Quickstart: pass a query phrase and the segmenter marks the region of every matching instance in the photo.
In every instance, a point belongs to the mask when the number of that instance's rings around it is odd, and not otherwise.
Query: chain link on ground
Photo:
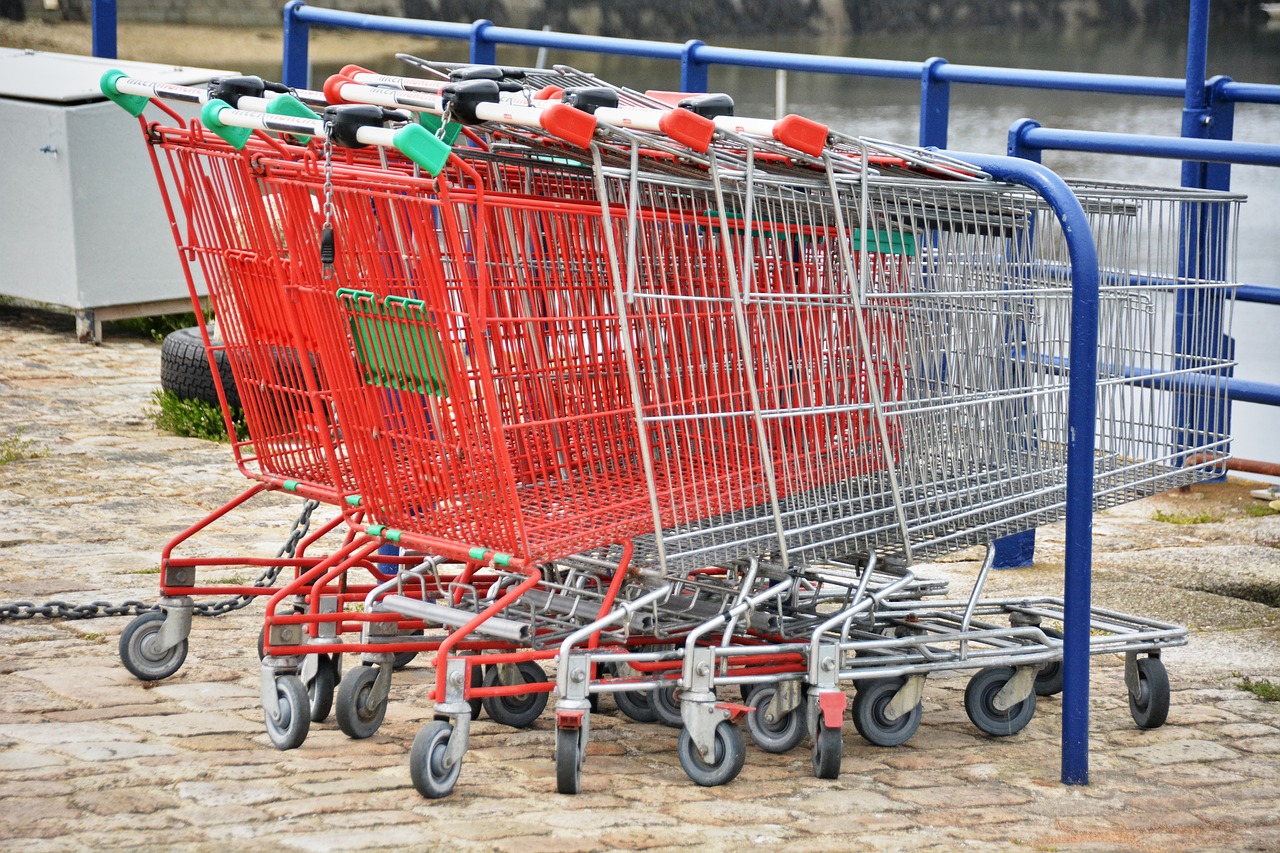
[[[103,600],[80,604],[57,600],[38,605],[30,601],[0,603],[0,622],[25,620],[40,617],[51,619],[76,620],[110,617],[133,616],[160,609],[159,605],[132,599],[116,604]],[[289,535],[276,554],[277,559],[296,556],[297,547],[309,531],[311,515],[319,505],[317,501],[307,500],[291,528]],[[239,595],[209,602],[195,602],[194,615],[216,617],[244,608],[258,596]],[[251,585],[258,588],[274,585],[284,565],[278,564],[265,569]]]

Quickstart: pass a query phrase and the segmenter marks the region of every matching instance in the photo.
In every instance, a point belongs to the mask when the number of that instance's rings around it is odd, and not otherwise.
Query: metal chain
[[[324,126],[324,141],[323,145],[324,167],[324,197],[323,212],[324,220],[322,226],[320,252],[322,268],[322,277],[327,280],[333,277],[333,268],[336,257],[333,218],[334,211],[332,178],[333,130],[333,121],[325,121]]]
[[[0,603],[0,622],[25,620],[37,617],[72,620],[124,616],[136,616],[159,608],[158,604],[150,604],[137,600],[129,600],[117,605],[101,600],[85,604],[73,604],[65,601],[55,600],[39,605],[29,601]],[[288,536],[276,555],[277,559],[294,557],[299,544],[309,531],[311,515],[319,505],[318,501],[308,500],[293,523]],[[244,608],[258,596],[239,595],[216,601],[194,603],[194,614],[204,616],[218,616]],[[274,585],[285,565],[278,564],[265,569],[252,584],[255,588]]]

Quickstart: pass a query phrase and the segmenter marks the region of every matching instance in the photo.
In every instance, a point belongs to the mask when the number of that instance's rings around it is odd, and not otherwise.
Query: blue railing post
[[[699,61],[696,54],[699,48],[706,45],[703,41],[694,39],[685,42],[681,56],[681,91],[688,92],[706,92],[709,86],[708,77],[708,67],[707,63]]]
[[[117,7],[116,0],[94,0],[91,12],[92,46],[93,56],[113,59],[117,57]]]
[[[957,152],[953,155],[991,173],[993,177],[1033,188],[1048,202],[1062,225],[1070,257],[1072,278],[1069,361],[1067,471],[1066,476],[1063,672],[1064,680],[1061,782],[1071,785],[1088,785],[1089,665],[1091,602],[1092,530],[1099,292],[1099,261],[1089,222],[1080,203],[1062,179],[1043,166],[1011,158]]]
[[[921,75],[921,89],[919,143],[922,147],[945,148],[947,144],[950,98],[950,82],[940,79],[938,73],[941,68],[948,64],[946,58],[932,57],[924,62]]]
[[[491,65],[496,64],[496,43],[486,37],[486,31],[494,25],[492,21],[482,19],[473,22],[470,40],[470,62],[479,65]]]
[[[309,36],[310,24],[297,13],[306,5],[302,0],[288,0],[283,9],[283,48],[282,81],[285,85],[295,89],[309,88],[310,67],[309,62]]]

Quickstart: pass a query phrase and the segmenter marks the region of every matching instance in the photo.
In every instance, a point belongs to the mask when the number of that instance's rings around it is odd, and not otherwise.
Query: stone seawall
[[[386,0],[324,0],[316,5],[359,13],[466,22],[484,18],[508,26],[626,37],[671,40],[780,33],[833,35],[884,32],[919,33],[944,29],[975,30],[1034,30],[1177,24],[1186,21],[1188,3],[1163,0],[701,0],[697,4],[676,0]],[[134,0],[117,8],[121,21],[253,26],[279,25],[282,0],[223,0],[216,4],[179,0]],[[22,0],[28,17],[87,19],[92,0]],[[1263,14],[1254,0],[1215,0],[1211,9],[1216,19],[1243,21]]]

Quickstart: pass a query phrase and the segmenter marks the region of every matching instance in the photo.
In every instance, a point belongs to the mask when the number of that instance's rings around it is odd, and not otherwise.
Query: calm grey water
[[[720,45],[787,51],[910,60],[941,56],[955,63],[1181,77],[1185,75],[1186,34],[1175,29],[1054,35],[998,32],[864,37],[839,40],[791,37],[728,41],[703,33],[704,40]],[[953,85],[949,148],[1003,154],[1009,126],[1018,118],[1031,117],[1049,127],[1178,135],[1182,99],[1105,97],[1080,94]],[[788,109],[850,133],[898,141],[917,141],[919,83],[792,74],[787,79]],[[1234,167],[1232,188],[1250,195],[1240,222],[1239,275],[1242,281],[1280,286],[1280,168]],[[1280,28],[1214,26],[1209,53],[1209,76],[1223,74],[1242,82],[1280,84]],[[1240,305],[1234,317],[1239,377],[1280,383],[1280,352],[1274,331],[1280,327],[1280,306]],[[1178,162],[1047,152],[1044,163],[1064,175],[1176,186],[1181,176]],[[679,82],[675,65],[620,57],[550,53],[547,64],[568,63],[636,88],[675,89]],[[1239,403],[1234,410],[1237,455],[1280,463],[1280,409]],[[775,73],[750,69],[712,68],[710,88],[734,95],[741,115],[773,116],[775,107]],[[1238,106],[1235,138],[1255,142],[1280,141],[1280,106]],[[499,48],[499,62],[533,65],[534,51]],[[465,60],[465,45],[447,45],[436,57]],[[404,74],[404,66],[390,58],[379,70]],[[313,82],[338,69],[316,67]],[[415,52],[423,48],[408,44],[392,49]]]

